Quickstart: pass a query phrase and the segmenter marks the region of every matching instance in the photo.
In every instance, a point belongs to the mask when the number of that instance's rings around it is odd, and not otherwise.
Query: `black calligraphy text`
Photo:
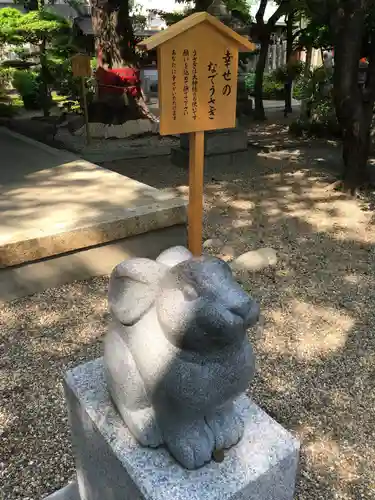
[[[223,58],[224,62],[225,70],[222,76],[223,76],[225,83],[222,90],[222,94],[225,96],[230,96],[230,95],[232,91],[231,79],[232,81],[231,64],[233,57],[233,56],[229,49],[227,49]]]
[[[176,67],[176,51],[172,49],[172,114],[173,120],[177,120],[177,106],[176,87],[176,72],[177,74]]]
[[[197,65],[197,52],[194,48],[193,52],[192,63],[192,116],[195,121],[197,117],[198,103],[197,98],[198,86]]]
[[[189,59],[190,57],[188,48],[183,51],[184,69],[184,84],[183,88],[184,100],[184,116],[188,115],[188,106],[189,84]]]
[[[215,93],[216,95],[215,79],[218,73],[217,72],[217,64],[213,63],[214,62],[209,62],[208,67],[208,79],[210,80],[209,95],[208,107],[209,119],[212,120],[215,118],[216,110],[216,102]]]

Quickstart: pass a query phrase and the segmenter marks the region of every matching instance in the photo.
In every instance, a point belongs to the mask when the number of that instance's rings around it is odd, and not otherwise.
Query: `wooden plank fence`
[[[281,36],[275,35],[271,38],[271,43],[268,51],[266,65],[265,69],[265,73],[270,73],[286,63],[286,57],[287,43],[285,38]],[[249,72],[255,71],[256,66],[259,56],[256,54],[248,59],[246,66],[246,71]]]
[[[281,35],[274,34],[272,38],[269,47],[266,63],[265,73],[269,73],[286,64],[287,43],[285,38]],[[321,50],[313,49],[311,64],[312,67],[314,67],[322,65]],[[245,65],[247,72],[253,72],[255,70],[259,55],[257,54],[248,59],[247,63]],[[301,60],[305,60],[305,53],[301,52]]]

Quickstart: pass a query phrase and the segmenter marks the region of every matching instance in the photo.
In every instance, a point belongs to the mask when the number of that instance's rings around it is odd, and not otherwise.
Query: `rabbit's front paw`
[[[206,463],[210,462],[215,444],[215,440],[212,431],[206,424],[204,420],[185,423],[181,423],[170,426],[165,431],[164,440],[169,450],[176,460],[187,469],[196,469],[201,467]]]
[[[143,446],[156,447],[160,446],[163,442],[161,434],[152,408],[148,407],[134,411],[123,409],[122,410],[121,414],[125,422],[133,435]]]
[[[213,433],[215,438],[215,449],[222,449],[229,448],[239,442],[243,435],[244,429],[244,423],[242,418],[235,410],[233,403],[229,403],[219,408],[217,408],[215,412],[205,419]]]

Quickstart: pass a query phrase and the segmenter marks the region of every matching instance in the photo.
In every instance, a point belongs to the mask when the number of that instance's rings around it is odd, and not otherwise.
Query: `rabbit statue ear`
[[[157,257],[156,262],[163,264],[171,268],[180,263],[189,260],[193,257],[192,253],[186,248],[182,246],[176,246],[168,249],[164,251]]]
[[[158,288],[160,280],[168,268],[164,265],[148,259],[142,258],[134,258],[122,262],[115,267],[110,278],[108,296],[109,308],[114,317],[124,325],[131,325],[136,323],[150,308],[154,302]]]

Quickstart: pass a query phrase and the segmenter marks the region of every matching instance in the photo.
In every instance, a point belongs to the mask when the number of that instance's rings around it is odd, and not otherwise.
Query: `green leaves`
[[[301,30],[297,38],[296,43],[299,47],[305,48],[312,47],[318,49],[322,48],[322,49],[331,47],[333,43],[330,30],[327,24],[321,23],[320,20],[312,19],[305,28]]]
[[[67,20],[54,14],[44,10],[36,11],[32,11],[25,14],[20,13],[17,9],[7,8],[0,10],[0,41],[15,44],[28,43],[37,44],[42,40],[51,41],[55,36],[70,32],[70,26]]]
[[[11,8],[5,8],[0,10],[0,43],[22,43],[22,39],[17,35],[16,29],[23,15],[17,9]]]

